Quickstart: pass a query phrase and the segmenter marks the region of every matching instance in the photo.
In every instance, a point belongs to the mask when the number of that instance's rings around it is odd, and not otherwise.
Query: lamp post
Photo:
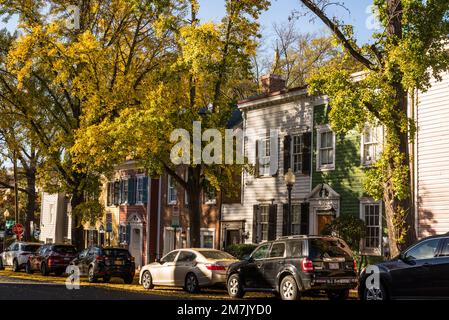
[[[7,226],[7,220],[10,215],[9,211],[7,210],[9,209],[6,209],[3,214],[4,215],[5,223],[5,227],[3,239],[3,252],[5,249],[6,242]]]
[[[288,208],[287,229],[287,234],[288,236],[291,232],[291,216],[292,210],[291,199],[291,195],[293,186],[295,183],[295,174],[293,173],[291,168],[289,168],[287,173],[284,175],[284,179],[287,187],[288,193]]]

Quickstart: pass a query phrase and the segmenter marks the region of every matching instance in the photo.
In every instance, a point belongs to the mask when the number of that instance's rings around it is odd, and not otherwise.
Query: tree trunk
[[[190,247],[194,248],[198,248],[201,246],[200,235],[201,222],[202,210],[202,190],[201,169],[201,165],[193,168],[191,167],[188,168],[189,171],[187,185],[187,192],[189,204],[189,216],[190,238]]]
[[[79,205],[83,203],[84,199],[83,192],[81,191],[75,191],[72,195],[71,201],[72,217],[72,224],[71,237],[72,243],[78,250],[82,250],[84,247],[84,229],[81,223],[81,217],[78,215],[73,215],[74,209]]]
[[[35,168],[31,168],[26,172],[27,184],[27,201],[25,221],[25,230],[24,237],[25,241],[30,241],[32,238],[30,224],[32,220],[34,222],[36,207],[36,172]]]

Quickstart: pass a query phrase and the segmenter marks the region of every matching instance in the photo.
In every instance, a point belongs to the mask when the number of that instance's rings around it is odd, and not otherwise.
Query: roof
[[[264,99],[283,95],[284,94],[298,92],[305,90],[308,86],[306,85],[289,89],[285,89],[278,91],[266,93],[255,95],[239,101],[238,102],[239,108],[241,104],[246,104],[246,103]]]

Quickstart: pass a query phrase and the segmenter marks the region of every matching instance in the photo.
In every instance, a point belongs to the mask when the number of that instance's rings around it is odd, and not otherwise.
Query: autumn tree
[[[329,115],[333,129],[338,132],[345,132],[355,127],[361,128],[367,123],[383,125],[386,133],[382,155],[373,168],[366,173],[368,177],[365,183],[366,191],[377,199],[383,199],[385,209],[391,255],[396,255],[403,247],[411,244],[416,240],[411,184],[411,154],[408,144],[414,139],[415,129],[414,119],[410,117],[409,101],[413,101],[413,93],[417,90],[425,90],[429,87],[431,76],[440,79],[440,73],[448,69],[449,55],[445,47],[448,43],[449,25],[449,2],[445,0],[424,1],[420,0],[374,0],[374,7],[379,14],[382,29],[373,34],[373,44],[359,45],[354,36],[353,27],[330,15],[328,10],[331,5],[337,3],[325,0],[299,0],[304,7],[327,26],[342,49],[342,58],[332,62],[313,73],[309,80],[311,94],[319,92],[329,95],[331,109]],[[349,69],[344,67],[344,62],[349,58],[357,60],[361,73],[356,80]]]

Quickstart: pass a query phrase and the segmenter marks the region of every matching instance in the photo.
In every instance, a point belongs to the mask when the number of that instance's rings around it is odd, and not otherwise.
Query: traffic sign
[[[13,232],[18,236],[20,236],[22,233],[23,235],[24,229],[22,224],[15,224],[12,229]]]

